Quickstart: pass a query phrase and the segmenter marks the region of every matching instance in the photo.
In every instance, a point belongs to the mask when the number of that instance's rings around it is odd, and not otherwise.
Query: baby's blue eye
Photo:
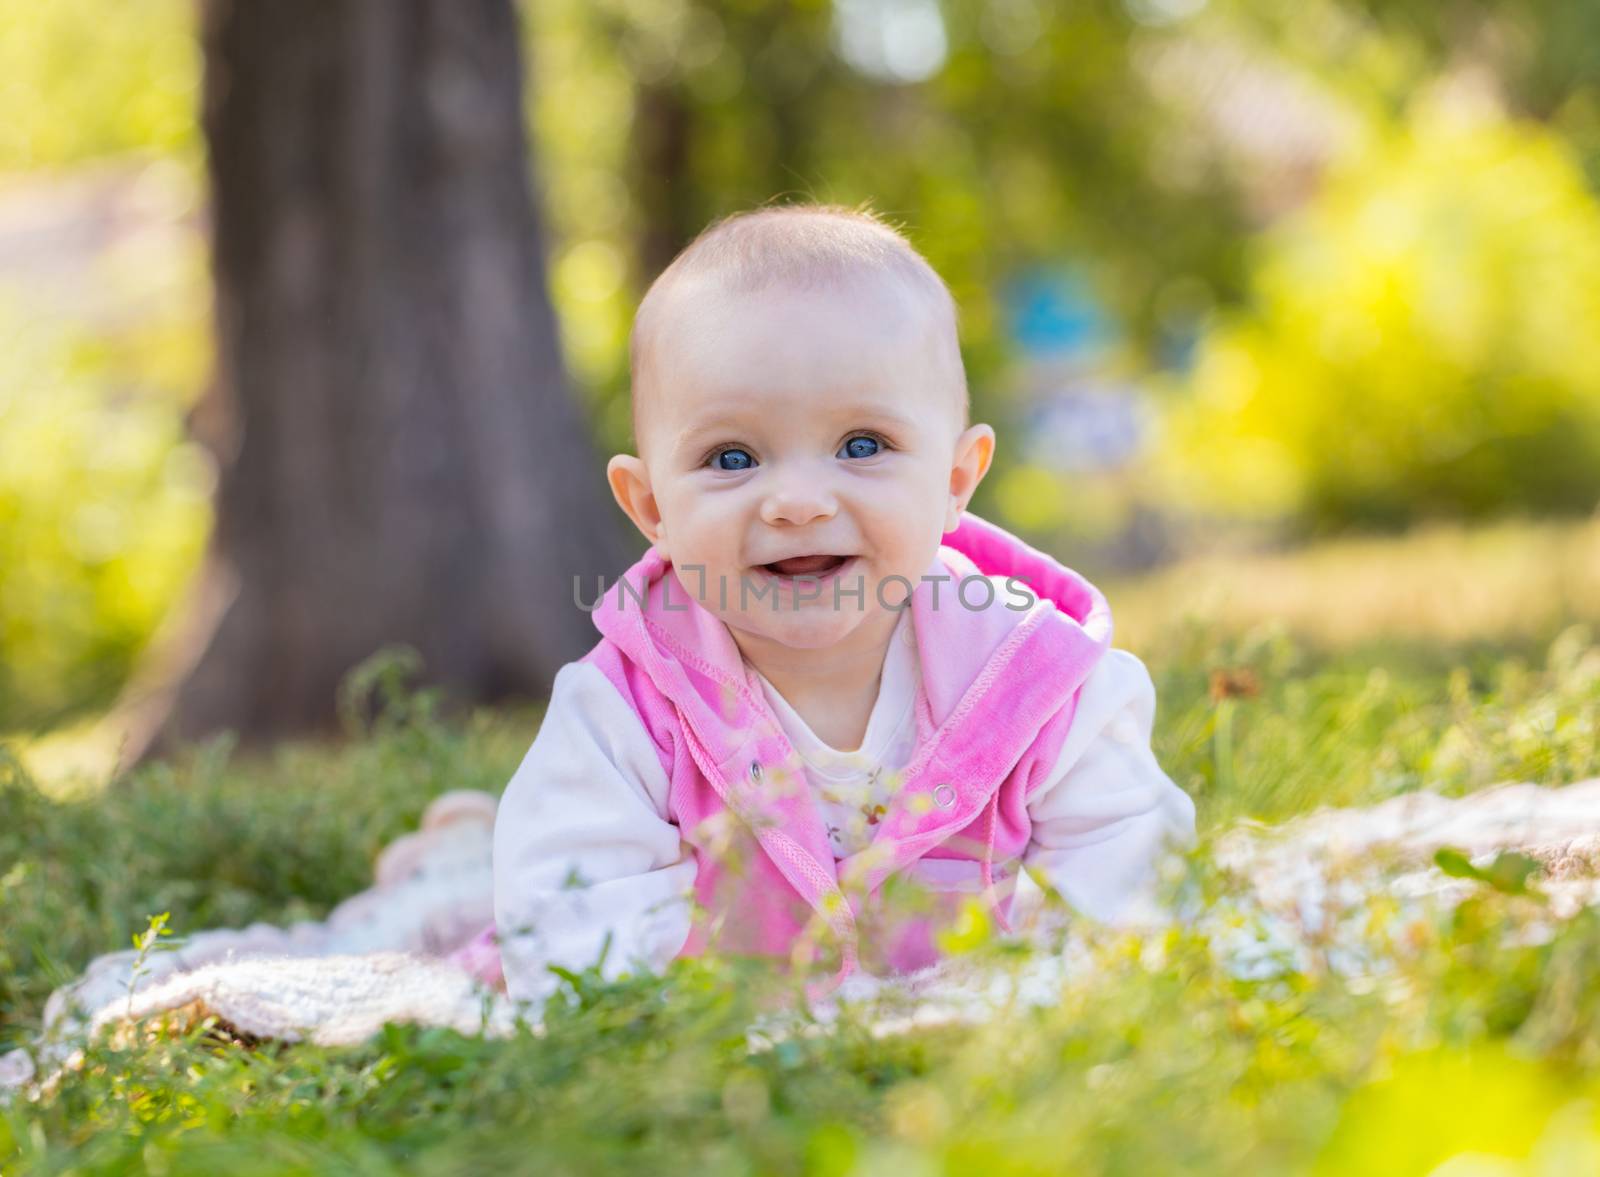
[[[868,435],[859,435],[850,439],[841,450],[846,456],[854,458],[864,458],[874,456],[880,448],[879,442],[874,438]]]
[[[717,453],[712,460],[717,469],[733,471],[748,469],[752,461],[748,452],[738,448],[728,448]],[[723,459],[731,459],[731,464],[725,464]]]

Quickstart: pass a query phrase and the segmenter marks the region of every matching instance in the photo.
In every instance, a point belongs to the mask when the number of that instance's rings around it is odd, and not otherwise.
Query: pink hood
[[[1005,707],[1011,694],[1031,694],[1029,684],[995,680],[1004,664],[995,662],[1012,633],[1038,628],[1050,632],[1053,644],[1092,665],[1110,644],[1113,623],[1103,595],[1085,578],[1007,531],[967,511],[955,531],[947,534],[926,576],[947,575],[951,580],[937,585],[924,578],[912,594],[913,620],[929,707],[936,725],[946,723],[967,690],[984,680],[976,702],[995,710]],[[759,717],[773,721],[761,692],[724,623],[698,603],[677,579],[664,575],[672,564],[651,548],[609,589],[592,614],[597,628],[650,676],[683,712],[684,719],[720,761],[745,743],[743,728]],[[989,607],[966,609],[955,600],[955,580],[972,575],[1018,578],[1038,600],[1031,608],[1019,609],[1020,595],[999,590]],[[981,595],[974,588],[968,595],[981,605]]]

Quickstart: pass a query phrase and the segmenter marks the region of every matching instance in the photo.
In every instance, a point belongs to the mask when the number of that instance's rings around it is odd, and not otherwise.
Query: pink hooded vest
[[[1051,773],[1072,720],[1080,688],[1111,642],[1110,614],[1102,595],[1085,579],[1003,529],[967,512],[909,598],[922,672],[915,706],[916,748],[888,811],[865,850],[836,861],[798,759],[724,623],[697,601],[653,547],[607,590],[592,614],[603,639],[583,658],[604,672],[650,733],[669,781],[668,812],[697,857],[696,918],[680,956],[711,950],[783,956],[796,966],[824,965],[838,982],[856,968],[896,972],[922,967],[938,959],[937,934],[969,895],[985,903],[1000,928],[1007,928],[1012,891],[1031,832],[1026,799]],[[476,941],[457,956],[482,976],[499,972]]]

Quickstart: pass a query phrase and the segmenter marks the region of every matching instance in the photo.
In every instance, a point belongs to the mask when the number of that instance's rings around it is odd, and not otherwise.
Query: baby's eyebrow
[[[878,424],[909,432],[915,430],[915,424],[910,418],[890,409],[874,406],[861,406],[860,408],[847,411],[843,416],[871,424]]]
[[[711,436],[724,433],[737,426],[730,420],[721,419],[689,426],[679,432],[673,444],[673,451],[686,450],[704,441],[709,441]]]
[[[693,423],[680,431],[674,444],[674,449],[683,449],[719,434],[725,434],[756,425],[771,423],[771,414],[736,410],[709,420]],[[830,418],[836,419],[841,427],[851,424],[879,425],[908,432],[915,430],[914,422],[902,414],[880,406],[860,405],[843,408],[829,414]]]

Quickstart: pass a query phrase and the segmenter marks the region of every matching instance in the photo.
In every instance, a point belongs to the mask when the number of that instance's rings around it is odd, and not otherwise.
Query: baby
[[[1077,574],[965,509],[994,456],[994,429],[971,422],[954,303],[941,278],[896,230],[868,212],[807,204],[737,214],[708,227],[653,283],[638,310],[630,340],[635,454],[615,455],[606,470],[615,499],[652,546],[592,607],[599,643],[557,674],[542,727],[500,801],[494,835],[494,907],[506,987],[514,999],[541,999],[557,985],[548,964],[618,975],[710,949],[776,956],[830,978],[911,970],[937,961],[942,931],[974,901],[1004,930],[1019,886],[1053,886],[1077,911],[1113,923],[1150,917],[1162,850],[1193,840],[1194,806],[1151,755],[1154,686],[1138,658],[1109,646],[1111,622],[1102,594]]]

